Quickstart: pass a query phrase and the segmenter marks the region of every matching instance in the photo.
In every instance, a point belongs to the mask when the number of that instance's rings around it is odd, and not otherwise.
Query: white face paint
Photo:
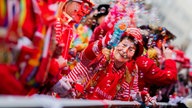
[[[66,6],[66,13],[73,18],[74,21],[78,23],[79,22],[81,21],[82,17],[83,17],[91,11],[91,8],[88,3],[83,3],[85,2],[81,3],[77,2],[74,2],[70,3],[70,4]]]

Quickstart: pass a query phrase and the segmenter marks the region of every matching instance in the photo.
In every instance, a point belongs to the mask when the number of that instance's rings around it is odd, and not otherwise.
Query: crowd
[[[106,99],[110,100],[135,101],[141,102],[145,107],[149,102],[154,105],[158,102],[167,102],[177,104],[184,98],[190,96],[192,91],[191,83],[192,79],[190,60],[185,55],[183,51],[170,43],[177,37],[166,28],[158,25],[150,24],[142,25],[138,26],[134,6],[141,1],[121,0],[117,0],[108,4],[103,4],[97,5],[89,0],[32,0],[21,1],[17,0],[7,1],[2,0],[0,6],[1,31],[0,38],[0,82],[0,95],[7,95],[31,96],[38,94],[49,95],[58,98],[89,99]],[[187,70],[187,77],[183,76],[180,72],[183,68]]]

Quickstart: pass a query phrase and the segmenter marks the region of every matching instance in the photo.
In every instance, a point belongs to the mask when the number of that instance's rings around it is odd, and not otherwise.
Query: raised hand
[[[165,44],[162,44],[162,48],[164,57],[166,59],[172,59],[173,53],[173,51],[167,47],[168,48],[165,48]]]

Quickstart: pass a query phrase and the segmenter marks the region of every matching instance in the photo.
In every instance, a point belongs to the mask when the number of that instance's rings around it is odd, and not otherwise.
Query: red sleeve
[[[91,36],[89,43],[95,42],[95,41],[99,39],[99,35],[103,35],[101,34],[101,30],[102,30],[100,26],[97,26],[94,30],[93,34]]]
[[[49,71],[50,75],[55,76],[59,73],[59,65],[57,61],[56,61],[53,57],[50,63],[50,67]]]
[[[97,54],[100,54],[101,50],[105,47],[106,47],[109,41],[111,36],[110,36],[112,31],[111,31],[107,33],[105,37],[88,45],[87,48],[85,48],[81,55],[81,62],[86,65],[88,64],[99,55]]]
[[[102,22],[100,25],[95,28],[93,34],[92,35],[89,43],[91,43],[95,41],[100,39],[100,37],[104,37],[105,36],[107,32],[112,30],[112,28],[110,28],[107,26],[107,22]]]
[[[143,56],[144,57],[139,57],[136,61],[138,65],[140,75],[141,73],[143,74],[143,78],[145,82],[146,83],[159,85],[159,86],[171,84],[176,82],[177,78],[177,72],[176,65],[175,61],[171,60],[172,59],[165,60],[165,67],[164,69],[160,69],[157,65],[153,62],[154,61],[148,58]],[[141,78],[140,76],[139,78]]]
[[[108,26],[108,22],[105,21],[101,23],[100,26],[100,27],[104,30],[103,35],[106,35],[107,31],[109,31],[113,30],[114,26],[114,22],[113,25],[110,27]]]

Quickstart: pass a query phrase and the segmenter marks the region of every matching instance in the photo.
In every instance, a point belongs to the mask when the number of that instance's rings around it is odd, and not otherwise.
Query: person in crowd
[[[81,16],[83,16],[82,13],[88,13],[90,11],[90,7],[86,7],[88,6],[83,4],[88,4],[92,6],[90,1],[89,3],[88,0],[72,0],[71,2],[77,2],[76,4],[80,2],[78,1],[84,2],[86,3],[81,3],[81,8],[79,8],[84,10],[82,11],[78,10],[77,12],[76,6],[77,7],[76,5],[68,6],[66,3],[60,5],[60,7],[58,11],[58,15],[59,19],[56,25],[56,40],[58,40],[58,44],[61,44],[62,47],[63,45],[65,49],[62,50],[64,51],[57,51],[61,53],[62,57],[59,58],[64,58],[66,62],[66,60],[68,56],[69,51],[69,47],[68,46],[71,41],[72,38],[70,37],[73,35],[67,35],[72,32],[68,32],[72,29],[65,29],[68,28],[72,28],[68,26],[71,25],[70,21],[73,22],[76,20],[70,20],[73,18],[71,17],[76,17],[74,15],[76,15],[77,16],[76,21],[77,19],[78,18],[80,20],[78,17]],[[103,29],[105,29],[104,31],[108,30],[112,30],[114,28],[114,24],[122,17],[123,17],[123,15],[119,16],[119,14],[112,14],[112,11],[111,13],[105,21],[103,21],[102,25]],[[68,7],[73,8],[75,9],[73,9],[76,14],[75,14],[73,15],[72,13],[72,9],[69,9],[69,15],[66,14],[67,11],[66,10],[68,9],[63,9]],[[117,9],[118,13],[122,13],[125,11],[120,10],[122,9]],[[61,29],[64,25],[66,26],[62,28],[65,28],[63,32],[61,34]],[[119,5],[115,5],[114,7],[113,10],[116,10],[115,6],[118,8]],[[61,75],[56,74],[60,77],[55,79],[60,79],[61,77]],[[66,69],[68,74],[68,67],[67,69],[65,66],[64,70],[65,69]],[[52,72],[54,73],[58,73],[58,71],[59,70],[56,70],[57,72]],[[66,71],[65,70],[64,71],[62,70],[62,72],[66,73]],[[64,24],[60,23],[62,22],[66,22]],[[50,65],[54,68],[56,66]],[[61,69],[63,69],[64,68],[62,67],[58,69]],[[122,8],[124,5],[125,4],[122,4]],[[62,60],[60,61],[65,61],[63,60]],[[57,64],[57,62],[54,63]],[[56,80],[55,80],[53,81],[58,81]],[[66,2],[68,3],[68,2],[70,1]],[[66,4],[66,6],[64,5]],[[64,12],[62,11],[64,10]],[[78,12],[78,14],[76,13]],[[68,16],[72,16],[70,17]],[[120,17],[117,17],[118,16]],[[64,20],[66,21],[63,21]],[[61,35],[62,34],[64,35]],[[65,36],[66,35],[68,36]],[[68,45],[65,45],[66,44]]]
[[[117,34],[118,38],[114,36],[115,28],[114,32],[109,31],[104,38],[103,38],[88,45],[88,47],[82,52],[81,56],[80,61],[70,73],[66,76],[65,76],[60,80],[53,86],[52,90],[58,94],[63,97],[70,97],[90,99],[108,99],[112,100],[113,99],[130,100],[134,99],[134,95],[138,92],[138,78],[137,67],[134,61],[130,67],[126,67],[126,62],[132,61],[142,54],[143,50],[142,41],[142,37],[139,29],[135,28],[128,28],[125,33],[121,34]],[[108,42],[113,41],[112,37],[120,41],[119,43],[113,42],[118,45],[114,47]]]
[[[80,22],[84,16],[85,16],[90,13],[91,9],[92,11],[93,3],[89,0],[65,0],[67,1],[62,2],[64,1],[59,2],[57,12],[56,18],[57,16],[57,21],[55,22],[54,31],[55,34],[53,34],[55,37],[56,43],[56,47],[54,51],[53,55],[51,59],[50,66],[49,70],[48,77],[45,82],[47,83],[40,89],[42,89],[41,92],[43,93],[47,93],[52,86],[65,74],[68,72],[68,68],[69,68],[67,63],[70,44],[73,37],[75,28],[74,27],[75,24]]]
[[[4,60],[10,63],[1,63],[0,70],[1,82],[4,82],[0,86],[1,90],[0,94],[19,95],[26,95],[31,88],[37,88],[45,82],[42,79],[46,78],[47,69],[48,69],[49,60],[50,56],[47,52],[52,51],[49,48],[49,40],[45,41],[48,37],[51,40],[50,30],[48,30],[51,26],[55,20],[54,10],[50,10],[49,6],[53,5],[56,2],[52,1],[44,1],[35,0],[31,1],[8,1],[1,3],[1,7],[4,7],[6,15],[5,13],[1,18],[3,17],[3,22],[5,25],[3,26],[5,30],[1,36],[1,41],[4,51],[0,51],[4,54]],[[11,10],[7,10],[8,6]],[[10,17],[6,17],[9,13]],[[8,49],[9,52],[5,51]],[[45,44],[42,43],[47,43]]]
[[[89,43],[93,42],[99,39],[104,37],[106,33],[106,31],[102,30],[106,27],[99,25],[102,24],[105,18],[108,14],[110,10],[110,5],[108,4],[101,4],[97,7],[96,14],[92,17],[94,18],[96,23],[93,28],[92,28],[94,32],[93,35],[92,35],[90,40]]]
[[[70,46],[68,59],[69,61],[68,63],[69,67],[69,71],[76,65],[79,60],[79,55],[82,50],[88,46],[90,38],[93,32],[91,29],[92,25],[93,17],[92,18],[92,13],[88,14],[90,15],[85,16],[83,20],[78,24],[76,24],[77,26],[75,31],[75,35],[72,40]]]
[[[166,29],[165,28],[165,32],[160,26],[159,28],[160,30],[157,29],[153,38],[150,38],[150,35],[154,34],[154,31],[151,30],[148,25],[146,26],[142,26],[139,28],[143,29],[142,31],[143,33],[144,31],[143,30],[146,30],[145,32],[147,32],[147,38],[145,35],[143,39],[144,41],[144,46],[145,50],[143,56],[138,57],[136,60],[137,64],[138,64],[139,74],[139,89],[142,90],[150,87],[150,85],[156,84],[154,85],[160,86],[169,85],[175,83],[177,80],[177,70],[175,61],[172,58],[173,54],[174,56],[172,49],[171,51],[168,47],[166,48],[162,47],[163,40],[166,40],[168,44],[170,42],[168,41],[175,38],[175,36]],[[157,61],[159,60],[157,59],[162,60],[162,58],[157,58],[159,57],[163,57],[164,59],[164,68],[161,68],[160,65],[161,61]],[[152,49],[151,47],[148,51],[149,45],[153,45],[157,46]],[[157,51],[159,54],[159,56],[157,56]],[[154,37],[155,41],[152,41]],[[162,38],[160,38],[156,37],[158,36]],[[145,53],[147,52],[151,54],[149,54]],[[147,31],[151,31],[152,32],[148,32]],[[163,51],[163,56],[162,54]]]
[[[100,4],[97,8],[96,13],[93,17],[95,18],[96,22],[96,26],[100,25],[108,14],[110,10],[110,4]],[[93,28],[93,30],[94,30],[94,29]]]
[[[169,86],[175,84],[177,80],[177,73],[176,62],[172,59],[173,55],[173,51],[168,47],[166,49],[166,44],[168,44],[170,40],[175,38],[175,36],[169,32],[166,28],[160,27],[156,28],[158,29],[153,29],[148,25],[146,26],[141,26],[140,28],[145,31],[143,31],[143,37],[145,50],[144,54],[136,59],[136,62],[138,66],[139,72],[139,89],[142,90],[147,88],[151,95],[153,96],[157,92],[156,89],[153,91],[156,86],[156,88],[158,88],[164,86]],[[150,32],[145,32],[147,31],[152,31]],[[152,85],[155,85],[155,87],[154,86]]]

